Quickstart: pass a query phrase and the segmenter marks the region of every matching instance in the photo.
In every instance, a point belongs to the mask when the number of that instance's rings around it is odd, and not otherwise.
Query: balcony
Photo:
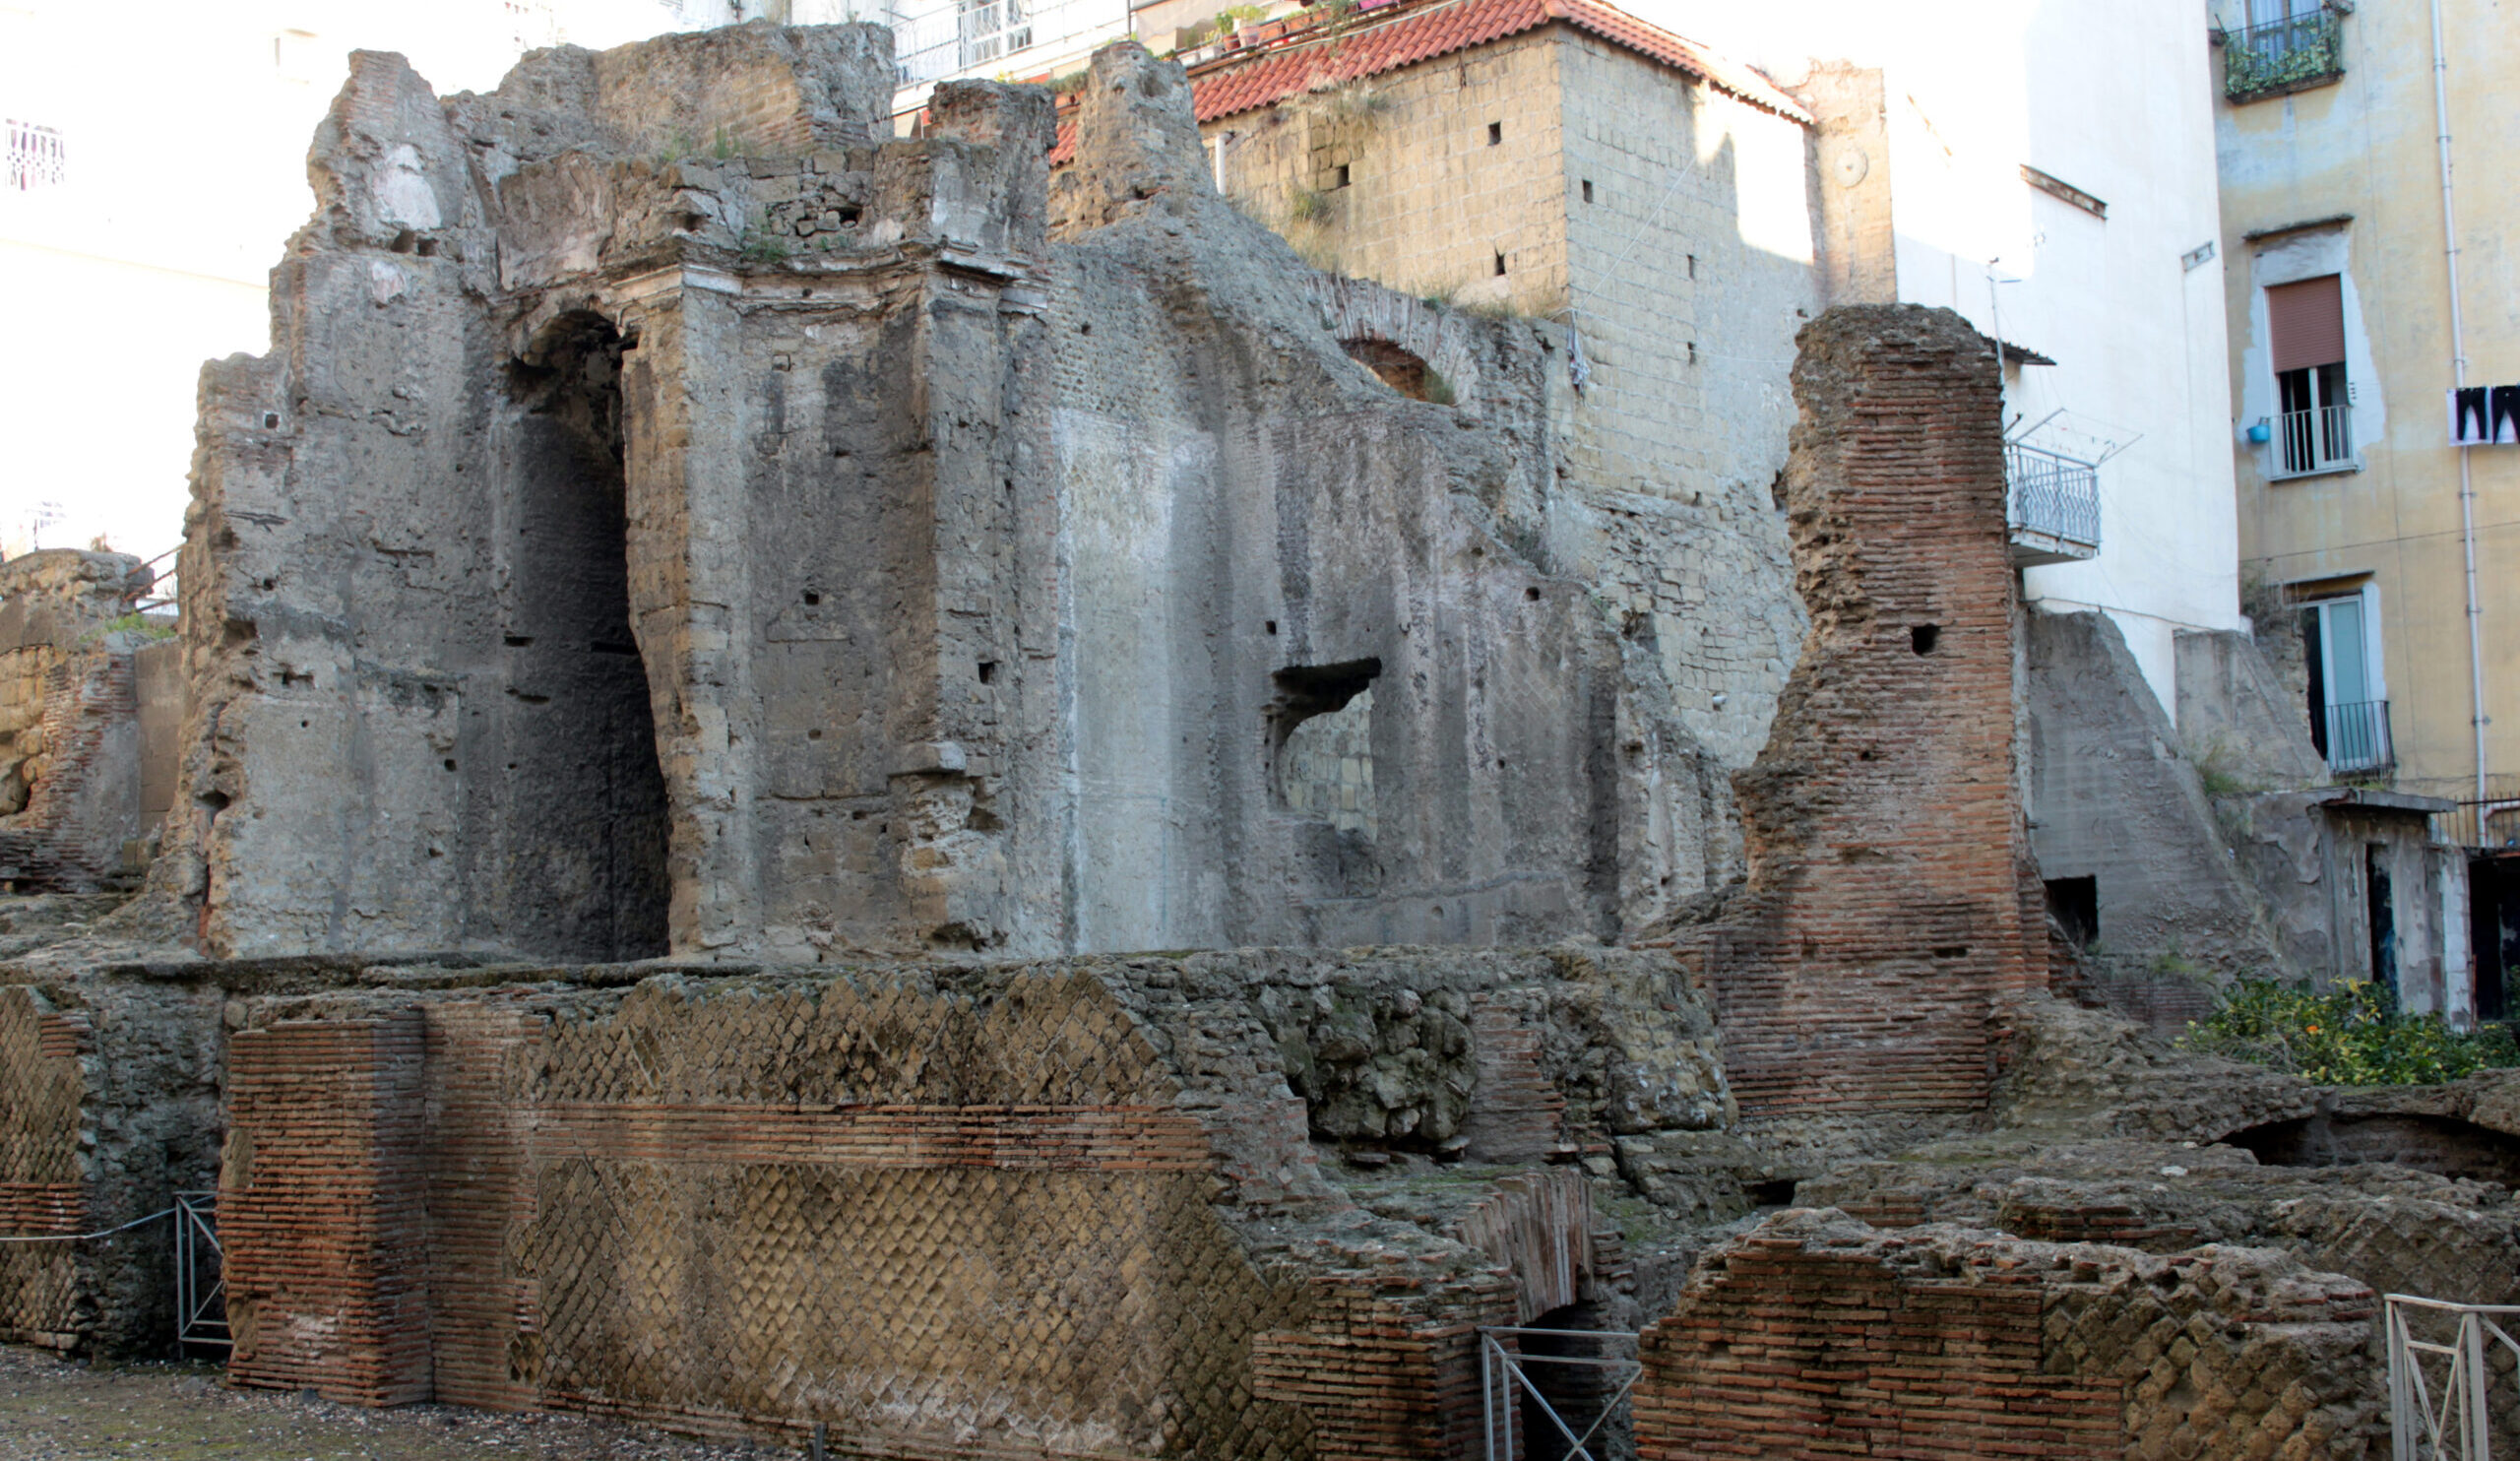
[[[2334,774],[2363,776],[2384,773],[2395,767],[2388,700],[2377,700],[2328,705],[2319,721],[2312,722],[2313,741]]]
[[[2338,405],[2281,413],[2274,418],[2268,476],[2272,480],[2324,473],[2360,470],[2360,461],[2355,452],[2350,406]]]
[[[2224,51],[2226,95],[2235,103],[2304,90],[2336,81],[2342,75],[2341,19],[2335,10],[2324,8],[2316,12],[2224,33],[2221,43]]]
[[[2101,509],[2096,466],[2019,442],[2007,444],[2008,517],[2013,563],[2022,567],[2092,559],[2097,554],[2101,539]]]

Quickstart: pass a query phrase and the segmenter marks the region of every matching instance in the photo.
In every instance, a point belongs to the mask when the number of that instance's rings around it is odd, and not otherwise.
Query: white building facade
[[[2214,74],[2207,29],[2190,0],[2133,0],[2110,6],[1962,0],[1919,10],[1825,0],[1764,10],[1685,0],[1635,0],[1638,14],[1754,60],[1824,113],[1815,185],[1831,302],[1880,298],[1950,307],[2007,346],[2007,421],[2019,487],[2032,494],[2025,592],[2047,608],[2106,610],[2167,714],[2175,715],[2175,632],[2241,628],[2215,140]],[[2077,543],[2095,488],[2098,543]]]

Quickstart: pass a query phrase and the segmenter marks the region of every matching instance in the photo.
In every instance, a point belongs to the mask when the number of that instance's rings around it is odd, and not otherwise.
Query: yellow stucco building
[[[2210,0],[2222,64],[2218,129],[2242,571],[2262,638],[2298,643],[2305,717],[2336,774],[2466,802],[2449,830],[2471,846],[2520,839],[2520,421],[2502,425],[2504,444],[2455,446],[2451,392],[2462,376],[2486,429],[2498,403],[2520,407],[2520,357],[2519,198],[2502,172],[2520,143],[2520,33],[2494,0],[2348,4],[2301,0]],[[2454,170],[2455,294],[2435,88],[2436,53]]]

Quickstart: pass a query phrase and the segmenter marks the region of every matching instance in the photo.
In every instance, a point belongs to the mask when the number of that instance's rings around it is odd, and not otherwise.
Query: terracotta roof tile
[[[1309,30],[1266,50],[1224,57],[1192,70],[1195,110],[1201,122],[1249,111],[1312,90],[1374,76],[1560,22],[1685,72],[1744,101],[1807,125],[1809,112],[1757,72],[1597,0],[1436,0],[1390,17],[1361,21],[1334,40]]]

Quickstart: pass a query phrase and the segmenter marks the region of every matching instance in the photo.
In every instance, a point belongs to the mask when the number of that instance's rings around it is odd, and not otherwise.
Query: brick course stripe
[[[524,1119],[537,1160],[582,1156],[610,1160],[906,1168],[967,1167],[1023,1170],[1193,1172],[1209,1169],[1214,1151],[1199,1122],[1167,1107],[970,1107],[880,1106],[818,1112],[748,1105],[696,1106],[635,1103],[563,1103],[537,1107]]]

